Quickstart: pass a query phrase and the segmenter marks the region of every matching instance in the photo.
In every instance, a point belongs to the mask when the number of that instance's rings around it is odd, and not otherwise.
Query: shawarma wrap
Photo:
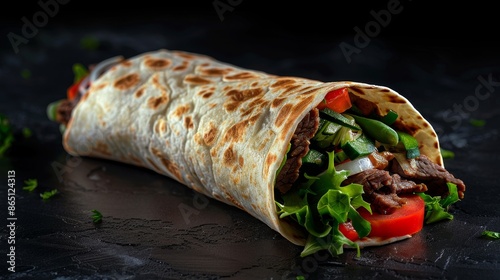
[[[389,197],[397,204],[388,211],[393,212],[405,207],[405,195],[422,192],[445,197],[451,193],[445,185],[450,182],[458,186],[458,195],[461,200],[466,185],[444,169],[437,135],[432,127],[407,99],[388,87],[348,81],[325,82],[297,77],[283,77],[237,67],[203,55],[162,49],[141,54],[128,59],[118,59],[96,66],[90,74],[78,82],[81,94],[56,103],[53,117],[64,126],[63,146],[70,155],[103,158],[148,168],[173,179],[200,193],[241,209],[263,222],[294,244],[311,247],[311,230],[301,217],[298,208],[306,209],[306,216],[317,214],[310,221],[322,223],[318,237],[324,241],[337,232],[339,225],[350,222],[353,214],[349,208],[387,211],[380,197]],[[356,160],[344,156],[341,166],[327,158],[343,154],[341,147],[349,141],[353,141],[370,129],[353,119],[354,114],[375,119],[390,115],[390,111],[397,114],[391,125],[397,131],[409,135],[418,142],[417,157],[403,159],[394,168],[397,152],[402,152],[401,139],[390,146],[368,136],[375,149],[358,157],[371,159],[372,164],[356,169],[351,167],[346,169],[341,180],[357,186],[358,194],[350,197],[351,205],[338,217],[325,215],[325,208],[319,212],[313,205],[310,212],[302,203],[295,204],[293,192],[298,194],[303,186],[311,187],[311,177],[319,178],[323,171],[336,165],[337,177],[345,164]],[[336,143],[324,144],[325,138],[331,137],[324,128],[325,123],[337,123],[327,115],[327,95],[337,91],[348,91],[351,107],[340,114],[349,119],[351,126],[340,124],[343,134]],[[379,245],[410,237],[411,233],[398,236],[372,236],[361,234],[357,238],[341,243],[340,247]],[[391,177],[373,188],[373,182],[360,175],[371,169],[383,171]],[[397,180],[406,182],[411,180],[419,187],[398,193],[394,186]],[[309,162],[307,172],[302,169],[304,159],[311,150],[317,150],[323,155]],[[423,163],[418,159],[424,159],[423,165],[438,171],[428,176],[418,168]],[[327,212],[336,207],[334,200],[330,200]],[[322,244],[318,249],[330,249],[329,245]],[[393,176],[398,168],[400,172],[397,179]],[[317,167],[317,173],[310,166]]]

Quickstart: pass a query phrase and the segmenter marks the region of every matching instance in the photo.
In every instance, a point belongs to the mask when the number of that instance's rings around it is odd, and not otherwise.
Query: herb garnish
[[[26,191],[31,192],[38,186],[38,182],[37,179],[29,179],[24,181],[25,185],[22,189]]]
[[[84,37],[80,40],[80,44],[83,49],[91,51],[97,50],[100,44],[100,43],[98,38],[94,36],[89,35]]]
[[[22,130],[22,134],[24,137],[25,138],[29,138],[31,137],[33,133],[32,133],[31,129],[27,128],[29,127],[24,127]]]
[[[441,148],[440,149],[440,150],[442,157],[446,159],[447,158],[453,158],[455,157],[455,153],[453,151]]]
[[[486,125],[486,121],[481,119],[471,119],[470,118],[469,123],[472,125],[476,127],[482,127]]]
[[[12,128],[8,119],[5,115],[1,114],[0,115],[0,158],[4,156],[7,151],[11,146],[13,141],[14,141],[14,136]]]
[[[91,210],[92,214],[93,213],[91,217],[92,217],[93,221],[93,223],[100,223],[102,220],[102,215],[99,211],[94,209],[95,210]]]
[[[75,63],[72,67],[74,75],[74,83],[76,83],[78,82],[87,76],[89,72],[88,70],[83,64],[79,63]]]
[[[497,232],[486,230],[482,232],[482,236],[493,239],[500,239],[500,232]]]
[[[58,193],[58,190],[56,189],[52,189],[54,190],[43,192],[45,193],[41,193],[40,196],[43,200],[45,200],[49,199]]]
[[[28,69],[23,69],[21,72],[21,76],[25,79],[29,79],[31,76],[31,71]]]

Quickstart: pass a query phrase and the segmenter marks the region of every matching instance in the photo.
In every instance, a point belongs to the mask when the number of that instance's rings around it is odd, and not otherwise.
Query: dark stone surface
[[[212,2],[172,6],[143,2],[134,6],[105,10],[101,4],[84,1],[62,5],[16,52],[8,36],[12,33],[22,36],[23,16],[30,20],[43,8],[34,3],[5,10],[2,20],[2,47],[0,51],[0,111],[11,120],[17,137],[8,157],[0,160],[0,180],[6,183],[8,170],[16,170],[16,273],[10,273],[5,265],[8,258],[7,184],[2,183],[0,190],[1,218],[5,225],[1,227],[1,275],[9,279],[125,279],[294,279],[298,274],[313,279],[363,278],[404,279],[412,278],[439,279],[494,279],[500,274],[500,241],[481,238],[481,232],[487,230],[500,231],[498,174],[500,111],[500,56],[497,43],[492,35],[496,28],[491,6],[456,7],[452,14],[449,7],[427,6],[417,1],[399,2],[404,9],[383,26],[363,46],[355,44],[356,27],[364,29],[374,19],[370,11],[378,12],[387,8],[389,1],[371,5],[345,4],[332,10],[321,4],[310,2],[288,8],[247,1],[232,1],[234,9],[224,12],[221,20]],[[294,75],[326,81],[351,80],[389,86],[407,97],[414,105],[438,130],[443,148],[455,151],[455,158],[445,160],[446,168],[467,184],[466,198],[451,209],[454,220],[427,226],[412,239],[381,247],[363,249],[360,259],[350,250],[336,258],[318,254],[303,259],[299,257],[300,248],[290,243],[263,224],[240,210],[201,196],[174,181],[147,170],[104,160],[69,157],[62,147],[58,126],[47,119],[45,112],[47,104],[63,97],[73,78],[71,68],[74,63],[92,64],[115,55],[131,56],[160,48],[185,50],[207,54],[227,63],[280,75]],[[40,186],[33,194],[22,190],[22,181],[37,178]],[[82,48],[81,39],[87,36],[98,39],[99,45],[94,51]],[[56,188],[60,193],[46,202],[41,199],[38,193]],[[360,51],[347,58],[339,47],[344,42]],[[91,219],[91,209],[97,209],[104,215],[102,223],[95,225]],[[34,131],[31,138],[24,140],[20,133],[25,126]],[[485,120],[485,126],[477,127],[470,124],[471,119]]]

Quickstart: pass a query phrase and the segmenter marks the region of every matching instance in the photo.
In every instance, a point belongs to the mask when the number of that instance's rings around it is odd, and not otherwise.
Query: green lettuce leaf
[[[448,212],[449,206],[460,200],[458,196],[457,187],[455,184],[447,182],[447,185],[449,190],[449,194],[444,199],[439,196],[431,196],[424,193],[418,193],[419,196],[424,200],[425,204],[425,215],[424,220],[426,224],[429,224],[448,219],[449,220],[453,220],[453,215]]]
[[[322,173],[316,176],[309,176],[305,173],[306,182],[301,185],[295,186],[288,192],[282,196],[282,203],[276,201],[280,218],[290,217],[307,230],[309,234],[305,247],[301,254],[303,257],[314,253],[320,250],[326,250],[333,255],[342,254],[344,245],[346,245],[357,248],[358,254],[360,254],[359,246],[344,236],[339,229],[340,224],[351,220],[354,227],[360,237],[368,235],[371,229],[370,224],[360,216],[356,209],[362,207],[371,212],[370,204],[364,201],[362,197],[363,191],[362,185],[356,184],[352,184],[345,186],[340,185],[348,176],[348,171],[336,171],[334,167],[334,152],[328,152],[328,168]]]

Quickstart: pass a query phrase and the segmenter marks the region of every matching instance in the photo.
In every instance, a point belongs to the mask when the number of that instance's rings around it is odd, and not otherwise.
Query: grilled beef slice
[[[393,213],[396,209],[400,207],[405,203],[405,199],[397,196],[401,194],[408,194],[414,192],[424,192],[428,190],[425,184],[418,184],[414,182],[403,179],[397,174],[390,174],[389,171],[376,169],[370,169],[350,176],[341,184],[346,185],[351,183],[355,183],[363,185],[364,194],[363,194],[365,201],[369,202],[373,211],[384,214],[388,214]]]
[[[449,193],[446,183],[449,182],[454,183],[457,187],[458,194],[460,199],[464,198],[465,185],[463,181],[456,178],[440,165],[433,163],[426,155],[421,155],[414,159],[403,159],[399,158],[391,162],[390,170],[400,175],[404,178],[420,183],[426,184],[429,190],[427,194],[434,196],[445,196]]]
[[[66,99],[62,101],[61,102],[57,108],[56,113],[56,121],[59,123],[66,125],[70,121],[72,112],[76,104],[76,103],[71,101],[67,99]]]
[[[289,152],[288,152],[286,161],[280,172],[277,176],[276,185],[275,187],[282,193],[286,193],[291,188],[293,184],[298,178],[300,174],[299,170],[302,164],[302,158],[308,153],[309,149],[310,140],[315,134],[319,125],[319,112],[317,109],[313,109],[303,118],[297,127],[291,141],[291,147]]]

